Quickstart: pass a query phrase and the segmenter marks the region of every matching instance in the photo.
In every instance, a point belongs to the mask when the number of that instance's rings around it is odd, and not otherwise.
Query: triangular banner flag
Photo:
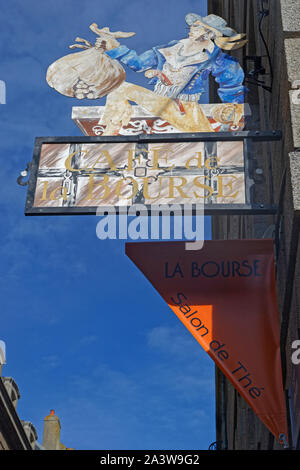
[[[243,240],[205,241],[204,248],[198,251],[186,250],[186,242],[148,242],[126,243],[126,254],[142,272],[225,375],[279,442],[283,443],[288,437],[285,399],[283,390],[279,336],[279,329],[274,268],[273,240]]]

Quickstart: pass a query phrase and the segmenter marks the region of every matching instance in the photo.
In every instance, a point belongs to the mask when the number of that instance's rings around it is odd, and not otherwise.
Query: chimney
[[[55,415],[54,410],[51,410],[49,415],[45,417],[44,421],[43,446],[46,450],[61,450],[60,439],[60,430],[61,428],[59,418]]]

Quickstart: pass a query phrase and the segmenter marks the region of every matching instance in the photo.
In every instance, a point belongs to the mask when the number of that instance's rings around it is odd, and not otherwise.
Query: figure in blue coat
[[[102,121],[107,127],[106,133],[117,133],[120,126],[128,124],[132,111],[128,101],[135,102],[154,115],[160,117],[175,126],[177,130],[184,132],[203,132],[212,131],[211,125],[203,112],[199,103],[201,95],[205,92],[209,75],[213,76],[218,85],[218,94],[222,103],[231,103],[242,104],[245,100],[245,94],[247,90],[243,84],[244,78],[244,73],[237,59],[221,51],[242,48],[246,43],[245,34],[238,34],[228,26],[225,20],[215,15],[209,15],[204,17],[191,13],[186,16],[186,22],[190,27],[188,37],[177,41],[173,41],[166,45],[156,46],[140,55],[112,38],[110,49],[106,52],[112,59],[116,59],[137,72],[142,72],[150,79],[150,84],[154,87],[152,91],[136,85],[125,82],[118,88],[108,95],[105,112]]]

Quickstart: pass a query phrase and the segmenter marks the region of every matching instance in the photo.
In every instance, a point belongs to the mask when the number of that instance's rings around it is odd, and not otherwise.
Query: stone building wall
[[[34,431],[33,440],[31,438],[32,432],[28,433],[28,426],[24,426],[18,415],[16,410],[17,402],[20,396],[17,386],[12,378],[0,377],[0,450],[32,450],[35,441],[37,437],[34,428],[32,427]]]
[[[264,80],[267,87],[272,87],[271,92],[259,86],[245,83],[249,89],[247,100],[251,107],[253,116],[248,128],[263,130],[283,130],[283,139],[278,142],[266,142],[256,149],[256,156],[263,167],[266,188],[269,196],[279,207],[278,213],[270,216],[222,216],[213,218],[213,239],[270,238],[274,238],[278,301],[284,385],[288,407],[295,408],[291,415],[290,435],[294,440],[294,447],[299,446],[299,419],[295,414],[295,409],[300,402],[299,395],[300,383],[299,372],[300,366],[292,363],[293,342],[299,338],[300,324],[300,265],[298,245],[299,236],[300,182],[300,92],[296,88],[300,88],[300,7],[299,0],[208,0],[208,13],[214,13],[226,19],[231,27],[242,33],[247,33],[249,42],[246,47],[233,53],[243,65],[244,56],[261,56],[267,75],[259,75],[258,80]],[[223,448],[234,449],[274,449],[281,448],[273,437],[221,373],[216,369],[217,440],[222,442]],[[218,102],[215,85],[211,84],[211,102]],[[260,197],[258,187],[256,197]]]

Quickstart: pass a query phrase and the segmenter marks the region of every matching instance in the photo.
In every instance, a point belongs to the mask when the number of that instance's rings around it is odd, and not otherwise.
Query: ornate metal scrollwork
[[[213,451],[217,450],[221,450],[222,448],[223,441],[216,441],[212,443],[211,443],[208,449],[208,450]]]

